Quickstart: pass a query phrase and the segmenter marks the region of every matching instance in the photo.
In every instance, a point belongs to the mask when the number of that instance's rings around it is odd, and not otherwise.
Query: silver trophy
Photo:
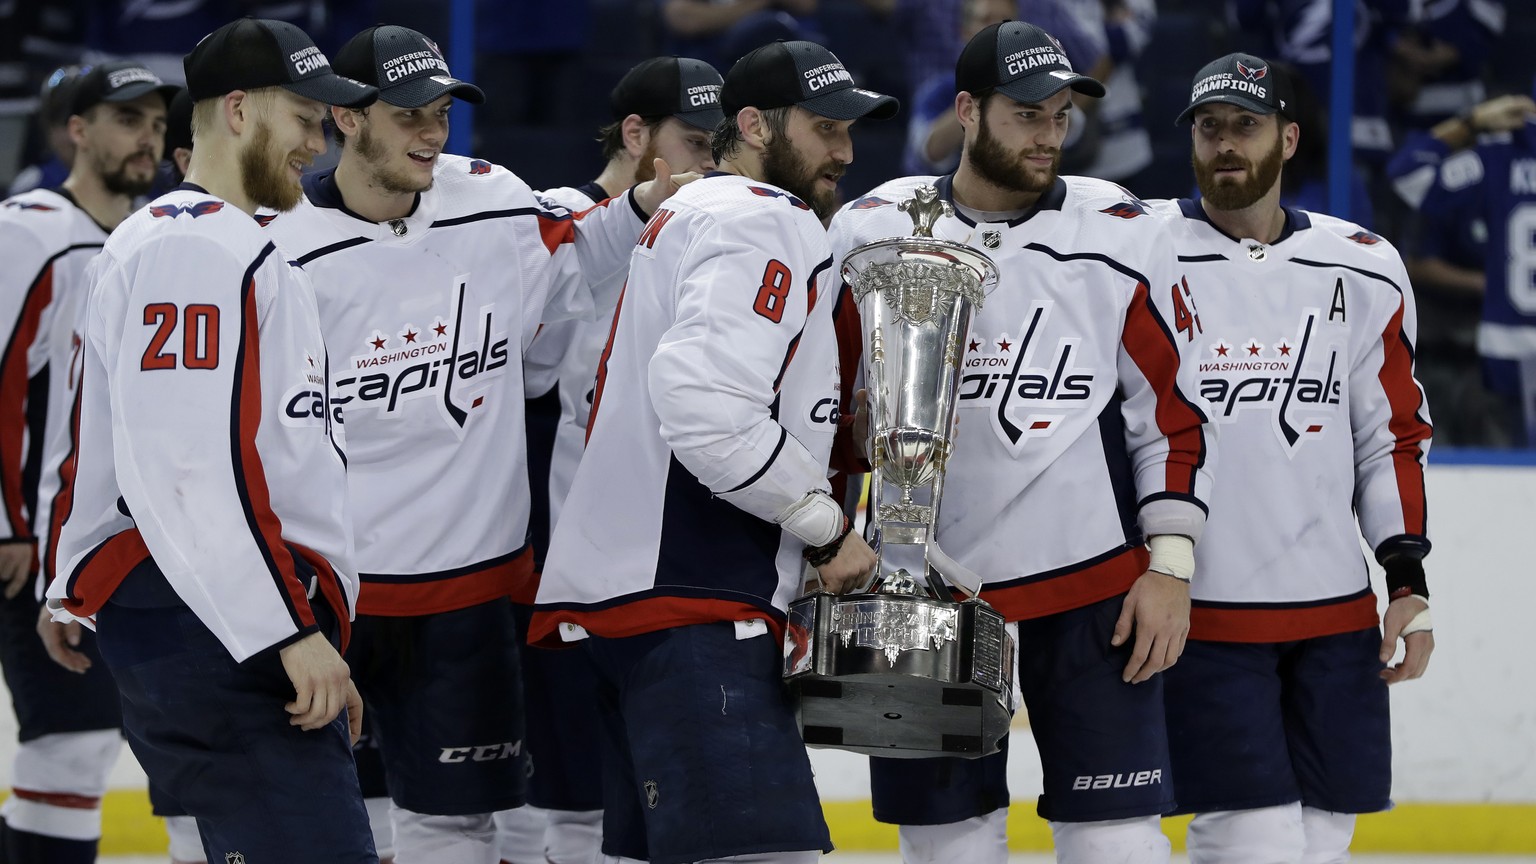
[[[839,596],[818,590],[789,604],[784,667],[806,744],[890,757],[981,756],[996,752],[1011,720],[1014,647],[1002,616],[978,597],[982,580],[942,552],[934,538],[947,458],[954,444],[955,412],[963,354],[973,315],[998,278],[990,258],[969,246],[932,237],[934,222],[954,212],[932,186],[922,186],[898,206],[914,220],[913,236],[879,240],[854,249],[844,260],[842,275],[857,297],[864,335],[864,366],[871,418],[871,466],[872,542],[880,561],[865,592]],[[963,588],[969,599],[957,603],[947,585]]]

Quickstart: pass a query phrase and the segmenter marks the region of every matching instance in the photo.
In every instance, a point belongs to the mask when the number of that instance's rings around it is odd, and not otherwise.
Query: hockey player
[[[598,736],[593,670],[585,652],[527,646],[522,657],[527,709],[527,738],[532,767],[529,779],[529,803],[548,814],[541,844],[546,860],[558,864],[596,860],[601,839],[601,767],[598,750],[590,745]],[[714,170],[710,136],[723,117],[719,107],[720,73],[704,62],[687,58],[657,57],[630,68],[609,95],[613,120],[599,131],[606,164],[595,180],[580,187],[545,190],[546,197],[574,211],[584,210],[654,176],[653,159],[660,157],[670,166],[703,174]],[[547,483],[533,488],[535,512],[547,507],[543,536],[534,538],[537,554],[548,545],[548,526],[557,520],[584,447],[598,360],[611,328],[612,308],[603,308],[595,321],[563,321],[543,327],[527,355],[530,394],[542,394],[555,387],[558,413],[550,449],[535,448],[530,430],[530,476],[547,476]],[[526,625],[531,606],[518,606],[519,624]],[[503,859],[511,859],[503,836]]]
[[[325,354],[312,289],[278,253],[251,217],[259,206],[283,211],[298,202],[300,171],[325,145],[320,123],[325,103],[367,104],[377,91],[336,75],[305,33],[283,22],[244,18],[210,33],[185,59],[196,146],[186,184],[138,211],[117,228],[91,267],[73,425],[76,448],[63,467],[65,483],[54,505],[50,605],[59,618],[96,622],[100,652],[120,689],[125,733],[149,779],[197,820],[208,860],[280,860],[290,862],[376,862],[347,739],[362,707],[337,648],[345,644],[357,591],[345,503],[344,459],[325,410]],[[302,414],[289,408],[317,403],[323,408]]]
[[[72,342],[74,314],[86,289],[84,270],[114,228],[130,215],[135,197],[149,191],[162,150],[167,100],[174,91],[138,63],[116,62],[98,66],[71,82],[72,103],[64,111],[74,157],[67,177],[58,188],[31,190],[0,203],[0,255],[7,263],[0,275],[0,318],[6,326],[0,363],[0,499],[0,582],[5,586],[0,618],[0,656],[20,728],[20,742],[12,768],[12,792],[0,812],[0,860],[21,864],[93,862],[101,830],[100,800],[121,745],[121,715],[116,687],[97,653],[94,636],[74,629],[70,672],[50,661],[36,633],[42,605],[34,584],[38,539],[46,532],[48,491],[39,492],[39,478],[49,473],[43,457],[46,441],[67,440],[78,344]]]
[[[859,117],[888,118],[897,110],[896,100],[859,88],[834,54],[811,42],[795,41],[767,44],[740,59],[725,77],[713,150],[720,171],[685,188],[654,215],[634,248],[627,285],[600,361],[588,443],[565,505],[570,514],[556,524],[529,641],[585,641],[598,672],[604,747],[604,855],[667,864],[751,856],[752,861],[813,862],[830,844],[806,754],[780,681],[781,640],[787,602],[799,593],[806,560],[833,590],[847,590],[862,580],[875,558],[827,492],[827,467],[836,418],[815,407],[838,393],[828,248],[820,217],[832,211],[837,179],[854,156],[849,128]]]
[[[1181,282],[1166,230],[1123,188],[1095,179],[1058,176],[1059,152],[1073,114],[1072,93],[1103,95],[1099,82],[1073,72],[1057,41],[1037,26],[1017,21],[988,26],[969,40],[957,63],[955,111],[965,133],[960,166],[952,176],[895,179],[842,209],[831,225],[835,262],[860,243],[911,233],[911,219],[896,206],[926,183],[957,208],[955,217],[939,220],[934,235],[970,244],[995,260],[1001,280],[977,314],[965,352],[958,401],[959,436],[949,464],[936,538],[947,553],[984,579],[983,597],[1017,626],[1019,683],[1045,772],[1038,810],[1051,824],[1059,862],[1167,862],[1170,850],[1158,817],[1173,807],[1160,672],[1178,660],[1187,628],[1192,551],[1205,521],[1212,444],[1180,366],[1170,289]],[[1002,862],[1006,857],[1006,752],[979,759],[870,760],[875,818],[900,825],[902,858],[909,862]]]
[[[1197,550],[1190,637],[1183,660],[1165,676],[1175,793],[1180,811],[1196,813],[1187,840],[1193,864],[1346,863],[1356,814],[1388,809],[1391,763],[1387,685],[1421,676],[1433,650],[1422,557],[1427,553],[1423,467],[1431,431],[1422,391],[1414,378],[1415,306],[1403,265],[1390,243],[1350,222],[1279,205],[1283,167],[1303,133],[1288,113],[1291,97],[1264,58],[1231,53],[1199,71],[1180,125],[1192,123],[1193,163],[1202,199],[1156,202],[1156,214],[1169,225],[1192,290],[1174,285],[1179,340],[1188,346],[1201,392],[1220,431],[1222,453],[1206,533]],[[1361,533],[1385,570],[1389,600],[1382,628],[1360,545]],[[1402,662],[1388,667],[1401,639]]]
[[[611,299],[594,298],[590,285],[612,286],[649,214],[676,187],[670,171],[578,216],[538,195],[512,173],[485,161],[443,154],[452,99],[482,102],[480,88],[452,77],[433,40],[409,28],[382,25],[359,32],[337,54],[337,70],[381,89],[380,101],[364,110],[333,109],[332,119],[342,149],[337,167],[305,179],[305,203],[267,226],[273,239],[314,281],[335,391],[328,405],[297,402],[286,411],[322,411],[348,429],[348,479],[362,588],[354,645],[350,654],[386,767],[396,859],[401,864],[478,864],[497,861],[493,812],[524,805],[523,714],[512,598],[528,601],[533,559],[527,543],[529,497],[524,440],[522,357],[542,322],[591,315]]]

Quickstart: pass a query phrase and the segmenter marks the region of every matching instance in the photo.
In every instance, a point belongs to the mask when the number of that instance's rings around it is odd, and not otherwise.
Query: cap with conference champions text
[[[1189,123],[1197,107],[1216,102],[1232,104],[1257,114],[1281,114],[1289,118],[1294,105],[1287,77],[1263,59],[1247,53],[1233,53],[1208,63],[1195,76],[1188,105],[1176,119],[1175,126]]]
[[[304,31],[289,23],[271,19],[242,18],[221,27],[202,39],[183,60],[188,90],[193,101],[217,97],[236,90],[249,90],[279,86],[302,97],[331,105],[346,107],[363,107],[374,102],[378,94],[376,88],[335,73],[327,59]]]
[[[151,92],[158,92],[168,104],[179,88],[166,84],[154,73],[139,63],[130,61],[116,61],[91,67],[76,80],[71,91],[70,114],[79,116],[100,103],[121,103],[131,101]]]
[[[700,129],[711,130],[720,123],[724,115],[720,107],[720,97],[723,81],[722,76],[709,64],[696,59],[673,57],[656,57],[638,64],[627,72],[610,94],[610,104],[614,120],[620,120],[632,114],[647,118],[673,116],[685,123]]]
[[[747,106],[768,109],[798,105],[814,114],[834,120],[853,120],[865,117],[875,120],[889,119],[899,111],[898,99],[856,86],[850,73],[831,51],[815,43],[797,40],[770,43],[753,50],[735,63],[725,77],[721,97],[721,106],[725,114],[734,115]]]
[[[978,95],[994,89],[1021,103],[1039,104],[1067,87],[1088,96],[1100,98],[1107,94],[1104,85],[1097,80],[1074,71],[1061,44],[1042,28],[1023,21],[1009,21],[989,26],[976,34],[965,46],[956,64],[956,91]]]
[[[338,52],[335,65],[338,72],[379,88],[381,101],[403,108],[421,107],[449,94],[473,104],[482,104],[485,99],[483,91],[474,85],[451,76],[444,54],[435,42],[418,31],[395,25],[377,25],[364,30],[348,41]]]

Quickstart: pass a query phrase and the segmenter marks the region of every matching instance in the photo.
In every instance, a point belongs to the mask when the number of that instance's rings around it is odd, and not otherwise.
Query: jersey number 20
[[[174,369],[178,362],[176,352],[165,348],[177,327],[179,317],[182,322],[182,350],[179,363],[186,369],[216,369],[219,363],[219,307],[207,304],[189,304],[182,315],[176,305],[168,303],[151,303],[144,308],[143,325],[156,327],[141,361],[141,370]]]

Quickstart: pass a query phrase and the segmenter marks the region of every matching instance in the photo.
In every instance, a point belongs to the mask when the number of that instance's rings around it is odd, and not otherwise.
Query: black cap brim
[[[1027,104],[1040,104],[1062,90],[1070,87],[1075,92],[1095,98],[1102,98],[1108,93],[1103,84],[1093,78],[1059,69],[1058,71],[1031,75],[997,86],[995,90],[1019,102]]]
[[[797,103],[801,107],[817,115],[835,120],[855,120],[865,118],[873,120],[884,120],[896,116],[901,104],[893,97],[856,87],[845,87],[838,90]]]
[[[1192,121],[1194,112],[1202,106],[1214,103],[1225,103],[1235,105],[1251,113],[1265,115],[1280,113],[1275,107],[1241,93],[1227,92],[1219,92],[1209,94],[1190,104],[1178,117],[1174,122],[1174,126],[1182,126]]]
[[[105,102],[118,103],[132,101],[151,92],[158,92],[165,101],[168,107],[170,102],[181,88],[175,85],[163,84],[155,84],[148,82],[142,82],[123,87],[112,93],[110,97],[101,101]]]
[[[724,119],[724,112],[717,107],[712,109],[678,113],[671,115],[688,125],[702,130],[711,131],[718,127]]]
[[[444,95],[451,95],[472,104],[482,104],[486,100],[483,91],[475,85],[444,75],[415,78],[397,85],[381,89],[379,98],[389,104],[404,108],[417,108],[431,103]]]
[[[326,73],[294,82],[281,84],[282,87],[300,96],[329,105],[348,108],[362,108],[372,104],[378,97],[378,90],[373,87],[333,73]]]

